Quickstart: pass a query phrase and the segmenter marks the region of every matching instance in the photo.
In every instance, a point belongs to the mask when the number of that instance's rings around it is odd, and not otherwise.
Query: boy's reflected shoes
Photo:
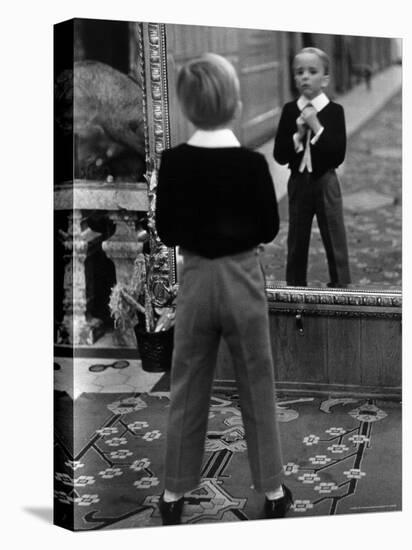
[[[284,496],[278,499],[272,500],[265,498],[265,515],[266,519],[270,519],[281,518],[285,516],[291,507],[293,503],[293,499],[292,494],[289,488],[282,483],[282,487],[284,492]]]
[[[176,501],[167,502],[163,500],[164,494],[162,494],[159,500],[159,509],[162,519],[163,525],[176,525],[181,524],[181,519],[184,501],[184,496]]]
[[[327,287],[330,288],[342,288],[340,289],[348,288],[348,284],[347,283],[329,282],[328,284],[327,282]]]
[[[344,289],[349,287],[349,284],[347,283],[330,282],[326,284],[326,287],[331,288],[335,288]],[[287,281],[285,286],[300,287],[306,287],[308,286],[307,282],[291,282]]]

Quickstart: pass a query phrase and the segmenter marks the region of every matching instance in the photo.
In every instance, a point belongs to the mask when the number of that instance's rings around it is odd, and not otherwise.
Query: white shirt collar
[[[196,130],[187,143],[194,146],[214,148],[227,147],[239,147],[240,144],[233,132],[233,131],[228,128],[222,128],[224,129],[208,130],[204,130],[200,129]]]
[[[321,111],[330,101],[326,94],[322,92],[322,93],[317,96],[311,100],[310,100],[304,96],[300,96],[297,102],[298,108],[302,111],[308,103],[311,103],[317,112]]]

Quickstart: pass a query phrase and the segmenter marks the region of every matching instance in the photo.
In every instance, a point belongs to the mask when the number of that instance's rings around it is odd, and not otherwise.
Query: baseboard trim
[[[401,400],[402,396],[402,389],[400,386],[396,387],[372,386],[351,385],[318,383],[279,381],[276,384],[276,390],[277,394],[287,393],[288,395],[311,396],[320,396],[337,397],[350,396],[366,398]],[[213,390],[218,393],[229,392],[237,392],[236,380],[227,380],[215,379],[213,386]]]

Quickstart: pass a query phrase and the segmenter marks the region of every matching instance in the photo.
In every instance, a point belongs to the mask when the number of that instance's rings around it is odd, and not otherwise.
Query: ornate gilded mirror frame
[[[145,86],[144,101],[146,140],[146,159],[149,200],[150,207],[155,209],[155,192],[158,170],[162,151],[170,146],[169,114],[167,74],[167,55],[165,35],[165,25],[156,23],[141,23],[141,36],[143,56],[144,86]],[[171,249],[167,249],[169,284],[176,284],[177,278],[175,251]]]
[[[318,288],[282,287],[268,284],[267,293],[270,309],[290,313],[300,313],[342,317],[373,317],[396,318],[401,317],[402,292],[397,290],[338,289]],[[156,175],[162,150],[170,146],[169,103],[166,28],[164,24],[154,23],[142,23],[146,101],[146,116],[148,171],[150,176]],[[169,249],[168,257],[169,265],[169,279],[171,283],[176,283],[176,263],[174,250]],[[149,200],[150,193],[155,194],[154,185],[149,191]]]

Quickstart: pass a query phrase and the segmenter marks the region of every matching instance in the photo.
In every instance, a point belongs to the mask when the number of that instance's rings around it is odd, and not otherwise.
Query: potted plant
[[[169,281],[168,250],[159,240],[154,223],[154,210],[156,179],[154,171],[149,180],[149,210],[146,216],[138,222],[137,239],[143,243],[143,251],[135,259],[130,281],[126,283],[117,283],[112,289],[109,304],[111,315],[114,319],[115,327],[123,331],[132,328],[135,333],[143,369],[152,372],[163,372],[170,369],[173,346],[173,330],[175,314],[175,302],[177,290],[177,285],[171,285]]]

